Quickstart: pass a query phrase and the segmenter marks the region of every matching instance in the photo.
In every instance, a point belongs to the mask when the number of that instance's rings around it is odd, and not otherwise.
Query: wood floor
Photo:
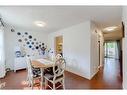
[[[93,80],[89,80],[74,74],[66,71],[65,74],[65,89],[122,89],[122,80],[120,75],[120,71],[119,62],[118,60],[110,59],[105,59],[105,61],[104,68],[101,68],[97,74],[91,79]],[[6,86],[2,89],[28,89],[28,85],[26,83],[26,77],[27,71],[25,70],[21,70],[16,73],[12,72],[8,72],[6,77],[4,79],[0,79],[1,82],[6,82]],[[38,89],[37,87],[36,89]]]

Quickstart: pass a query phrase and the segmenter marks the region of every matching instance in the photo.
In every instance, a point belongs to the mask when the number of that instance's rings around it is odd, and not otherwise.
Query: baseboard
[[[73,71],[66,69],[65,71],[72,73],[76,75],[87,79],[90,80],[90,78],[88,77],[83,76]]]
[[[98,73],[99,69],[98,67],[96,71],[96,72],[91,75],[90,80]]]

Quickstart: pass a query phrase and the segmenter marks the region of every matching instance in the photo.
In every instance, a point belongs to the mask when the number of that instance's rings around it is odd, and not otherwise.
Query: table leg
[[[43,73],[44,75],[43,71],[44,71],[42,67],[41,69],[41,89],[43,89]]]

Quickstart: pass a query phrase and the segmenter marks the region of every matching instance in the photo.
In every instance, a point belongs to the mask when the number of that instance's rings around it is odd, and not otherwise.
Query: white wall
[[[87,78],[89,79],[90,77],[90,31],[89,33],[90,29],[90,23],[88,20],[87,22],[76,25],[73,26],[56,32],[54,33],[49,34],[48,38],[49,46],[53,51],[55,50],[54,41],[55,37],[61,35],[63,36],[63,50],[64,58],[65,56],[67,62],[66,67],[67,70],[74,73]]]
[[[91,26],[90,24],[91,28],[90,27],[91,31],[91,47],[90,45],[91,48],[90,53],[91,51],[91,56],[90,54],[91,60],[91,67],[90,65],[91,69],[90,68],[91,72],[90,70],[91,73],[91,78],[99,71],[99,67],[102,67],[104,63],[104,48],[103,43],[104,45],[104,41],[103,32],[102,34],[101,30],[98,29],[96,25],[92,20],[91,22]],[[100,42],[100,53],[99,52],[99,40]],[[99,55],[100,55],[100,59],[99,60]]]
[[[5,50],[6,64],[6,68],[11,68],[9,69],[13,70],[14,64],[15,53],[14,50],[15,46],[19,45],[18,44],[19,35],[18,37],[17,32],[21,32],[22,33],[27,32],[37,39],[37,40],[45,43],[46,45],[47,43],[47,35],[45,32],[44,34],[42,30],[41,32],[35,31],[23,30],[19,29],[15,29],[15,32],[11,32],[11,28],[13,27],[10,26],[6,26],[4,30],[5,32]]]
[[[61,30],[60,30],[54,33],[49,34],[48,39],[49,44],[48,44],[50,48],[54,51],[55,50],[54,41],[55,37],[58,36],[62,35],[63,37],[63,50],[64,58],[65,56],[67,62],[66,67],[67,70],[74,73],[79,75],[88,79],[90,79],[96,74],[99,62],[98,56],[99,56],[98,48],[97,45],[98,39],[97,34],[94,33],[95,26],[89,21],[83,23]]]
[[[3,78],[5,75],[5,59],[4,46],[4,31],[2,26],[1,25],[0,23],[0,78]],[[0,16],[1,18],[1,14]]]
[[[100,38],[100,66],[101,68],[104,64],[104,37],[102,31],[98,30],[98,32],[100,36],[99,40]]]
[[[6,72],[5,71],[5,56],[4,43],[4,31],[2,26],[0,24],[0,78],[3,78],[4,77]]]
[[[91,59],[91,63],[90,67],[91,67],[90,71],[91,75],[90,74],[91,78],[98,72],[99,62],[99,45],[98,40],[99,42],[99,37],[98,30],[95,24],[93,23],[95,22],[91,22],[90,26],[91,26],[90,30],[91,28],[91,44],[90,49],[91,47],[90,53],[91,53],[90,57]]]
[[[89,33],[90,29],[90,22],[85,22],[87,23],[83,23],[72,27],[64,31],[65,33],[63,38],[64,40],[63,39],[64,43],[63,45],[64,51],[63,49],[64,53],[64,54],[68,61],[67,66],[67,70],[77,74],[79,75],[87,78],[90,79],[90,31]]]
[[[122,39],[123,47],[122,45],[123,51],[123,88],[126,89],[127,89],[127,57],[126,59],[127,55],[127,7],[123,7],[123,15],[122,19],[124,23],[125,27],[125,38]]]

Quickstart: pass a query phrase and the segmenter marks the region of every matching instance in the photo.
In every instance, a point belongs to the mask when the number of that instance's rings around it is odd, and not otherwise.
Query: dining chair
[[[0,89],[4,88],[6,84],[6,82],[1,82],[0,80]]]
[[[33,90],[34,83],[35,85],[35,80],[36,80],[39,79],[37,80],[41,79],[41,75],[40,74],[42,73],[38,73],[36,69],[39,69],[37,68],[33,68],[31,64],[31,60],[30,57],[28,57],[26,56],[27,70],[28,71],[27,75],[27,79],[29,83],[29,85]]]
[[[44,72],[45,71],[44,73],[53,73],[53,71],[52,67],[48,67],[50,68],[45,68]],[[55,60],[58,60],[59,59],[64,57],[60,54],[58,54],[55,56]]]
[[[55,57],[56,60],[60,58],[64,58],[63,57],[61,54],[57,54]]]
[[[59,87],[63,86],[63,89],[65,89],[64,79],[64,75],[65,65],[66,63],[64,58],[58,58],[60,59],[56,60],[53,66],[53,74],[51,74],[49,73],[44,75],[45,83],[45,88],[46,90],[46,86],[47,86],[54,90],[55,89],[59,88]],[[54,87],[49,86],[51,85],[47,83],[51,83],[53,86]],[[61,84],[56,87],[57,82],[58,83]]]

